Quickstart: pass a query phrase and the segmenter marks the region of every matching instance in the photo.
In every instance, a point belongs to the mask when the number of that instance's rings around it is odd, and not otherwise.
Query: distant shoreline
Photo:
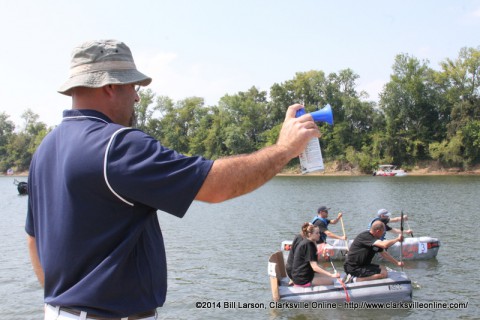
[[[438,166],[432,165],[434,166],[418,167],[411,170],[406,170],[407,176],[461,176],[480,175],[480,165],[475,166],[470,170],[463,170],[459,168],[443,168]],[[310,176],[372,176],[373,174],[368,174],[360,172],[354,169],[350,170],[339,170],[335,169],[335,164],[325,164],[325,171],[320,171],[314,172],[307,174]],[[278,176],[302,176],[299,169],[294,170],[290,169],[291,171],[285,170],[278,174]]]
[[[480,171],[479,173],[477,169],[476,171],[451,172],[441,171],[433,171],[429,172],[417,171],[406,172],[408,176],[465,176],[480,175]],[[365,176],[373,176],[373,174],[368,174],[345,171],[327,172],[323,172],[313,172],[304,175],[307,176]],[[302,174],[300,173],[282,172],[276,175],[279,176],[302,176]]]
[[[412,170],[406,172],[408,176],[461,176],[480,175],[480,165],[476,165],[473,169],[464,171],[459,168],[436,168],[432,167],[420,168],[416,168]],[[362,173],[357,170],[336,170],[332,169],[327,165],[325,171],[321,171],[313,172],[306,175],[311,176],[372,176],[372,174],[368,174]],[[277,176],[302,176],[299,170],[287,169],[277,174]],[[19,177],[28,177],[28,171],[26,172],[21,172],[10,175],[3,173],[2,176]]]

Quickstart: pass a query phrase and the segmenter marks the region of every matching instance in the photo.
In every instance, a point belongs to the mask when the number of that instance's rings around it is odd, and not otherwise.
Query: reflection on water
[[[168,260],[169,289],[166,305],[159,310],[162,319],[222,319],[229,318],[242,319],[259,318],[278,319],[359,318],[363,319],[384,318],[477,318],[480,278],[472,273],[479,264],[478,254],[474,251],[479,238],[474,226],[478,225],[480,190],[480,177],[415,177],[387,178],[366,176],[362,177],[304,177],[278,177],[251,194],[216,205],[194,203],[184,219],[177,219],[159,211],[158,215],[164,234]],[[282,240],[291,240],[303,222],[311,220],[320,204],[331,207],[330,214],[334,218],[339,211],[344,212],[344,222],[347,235],[350,239],[366,228],[378,209],[387,208],[397,216],[402,209],[411,219],[409,223],[416,236],[429,236],[439,238],[442,244],[437,259],[421,261],[406,261],[405,270],[414,284],[414,301],[470,302],[467,310],[335,310],[237,309],[214,308],[198,309],[194,306],[196,301],[253,303],[262,302],[268,305],[271,299],[267,269],[267,261],[270,254],[279,249]],[[42,294],[31,269],[26,251],[24,226],[27,197],[18,197],[12,178],[0,178],[0,198],[3,204],[0,216],[0,241],[2,245],[0,271],[0,314],[9,319],[41,319]],[[342,234],[341,225],[330,226],[332,232]],[[341,262],[336,262],[336,268],[341,269]],[[332,268],[327,263],[324,268]]]

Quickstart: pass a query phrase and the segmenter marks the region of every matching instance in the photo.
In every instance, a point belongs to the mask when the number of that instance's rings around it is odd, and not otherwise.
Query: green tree
[[[206,132],[205,139],[203,142],[203,147],[205,151],[204,155],[208,158],[215,159],[225,156],[231,155],[231,153],[227,147],[225,143],[225,132],[224,128],[229,124],[229,120],[230,118],[227,111],[216,106],[211,108],[210,116],[208,121],[203,121],[200,125],[204,127],[207,126],[203,131]]]
[[[267,130],[271,128],[271,123],[269,120],[269,106],[267,102],[267,95],[265,91],[259,91],[257,88],[253,87],[245,92],[240,92],[234,95],[226,95],[221,98],[218,106],[221,111],[218,115],[222,115],[224,143],[230,155],[254,152],[266,144],[263,133]]]
[[[207,111],[204,107],[204,99],[197,97],[191,97],[172,104],[170,99],[164,99],[158,100],[157,109],[161,112],[162,116],[158,124],[160,128],[159,130],[160,140],[164,145],[181,153],[190,154],[190,140],[195,136],[200,125],[200,121]]]
[[[12,136],[6,148],[8,154],[7,161],[12,164],[12,166],[16,167],[17,171],[23,171],[28,170],[33,154],[49,130],[44,123],[38,121],[39,116],[29,109],[28,109],[21,115],[24,122],[23,130]]]
[[[153,114],[154,110],[150,107],[154,101],[155,95],[151,89],[142,89],[139,93],[140,98],[139,102],[135,104],[134,109],[135,107],[135,118],[134,127],[135,127],[149,134],[149,129],[148,124],[152,119]]]
[[[473,119],[478,119],[480,116],[479,100],[480,96],[480,50],[472,48],[461,48],[459,56],[456,60],[447,59],[440,64],[443,70],[437,73],[436,78],[439,88],[445,98],[447,107],[445,108],[449,113],[448,136],[452,137],[456,135],[456,131],[464,126]]]
[[[9,158],[8,150],[8,146],[14,134],[15,125],[10,119],[9,121],[9,116],[3,111],[0,115],[0,172],[4,172],[14,165],[12,161],[10,156]]]
[[[464,147],[463,153],[463,157],[464,157],[468,165],[480,162],[480,120],[472,120],[466,124],[466,125],[462,130],[462,134],[463,138],[462,142]]]
[[[415,58],[405,54],[396,56],[390,81],[386,85],[380,96],[380,106],[386,117],[386,131],[388,142],[388,148],[386,154],[392,158],[395,163],[413,162],[428,158],[428,144],[434,141],[439,141],[444,135],[445,130],[438,121],[439,117],[438,103],[439,97],[433,79],[433,70],[428,67],[428,61],[422,62]]]
[[[327,87],[327,81],[323,71],[318,71],[313,70],[306,72],[300,72],[296,73],[294,78],[283,83],[279,84],[276,83],[271,87],[270,92],[271,103],[275,110],[277,122],[285,117],[285,112],[287,107],[295,103],[303,104],[306,108],[306,112],[310,112],[316,110],[320,107],[325,105],[328,101],[326,97],[328,88]]]
[[[440,121],[446,121],[447,134],[444,140],[440,143],[433,143],[431,153],[433,158],[438,160],[446,165],[462,165],[465,167],[479,162],[478,123],[478,119],[480,119],[480,50],[472,48],[462,48],[457,59],[453,60],[448,58],[440,63],[442,70],[436,73],[435,78],[437,85],[437,89],[441,94],[444,115],[440,117]]]

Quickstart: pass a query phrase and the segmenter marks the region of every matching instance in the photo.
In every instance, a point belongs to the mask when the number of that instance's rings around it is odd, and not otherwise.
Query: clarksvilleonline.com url
[[[421,302],[417,301],[403,302],[386,302],[382,303],[374,302],[344,302],[340,303],[332,302],[294,302],[282,301],[266,303],[262,302],[250,302],[228,301],[219,301],[215,302],[207,301],[201,302],[199,301],[194,304],[197,309],[348,309],[352,310],[363,309],[392,309],[422,309],[439,310],[437,309],[451,310],[468,309],[468,302],[441,302],[437,301]]]
[[[388,302],[384,303],[362,302],[343,302],[343,308],[346,309],[405,309],[443,309],[447,310],[458,309],[468,309],[468,302],[440,302],[436,301],[428,302],[411,301],[409,302]]]

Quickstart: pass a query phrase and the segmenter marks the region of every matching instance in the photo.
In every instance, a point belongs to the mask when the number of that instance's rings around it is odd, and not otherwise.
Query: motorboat
[[[395,176],[399,177],[402,176],[406,176],[407,174],[404,170],[400,169],[399,169],[394,165],[388,164],[379,165],[379,166],[377,170],[373,172],[373,176]]]

